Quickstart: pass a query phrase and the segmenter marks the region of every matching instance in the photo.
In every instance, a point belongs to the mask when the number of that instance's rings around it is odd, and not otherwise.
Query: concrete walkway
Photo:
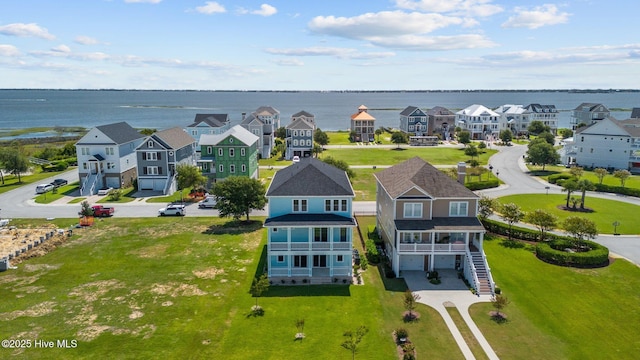
[[[491,302],[491,296],[487,295],[477,296],[471,293],[464,283],[457,277],[457,273],[453,270],[438,270],[442,283],[438,285],[434,285],[428,282],[424,271],[403,271],[402,275],[411,291],[420,296],[419,302],[435,309],[442,317],[459,347],[466,359],[475,359],[468,345],[448,312],[446,308],[454,306],[457,308],[463,319],[475,337],[479,344],[490,359],[499,359],[498,357],[469,314],[469,308],[472,304],[482,302]]]

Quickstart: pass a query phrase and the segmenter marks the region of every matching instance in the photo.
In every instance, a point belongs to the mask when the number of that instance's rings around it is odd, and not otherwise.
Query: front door
[[[314,255],[313,258],[313,267],[323,267],[321,268],[327,267],[327,256],[325,255]]]
[[[430,255],[425,255],[424,258],[424,266],[423,270],[426,271],[430,271],[429,268],[429,261]]]

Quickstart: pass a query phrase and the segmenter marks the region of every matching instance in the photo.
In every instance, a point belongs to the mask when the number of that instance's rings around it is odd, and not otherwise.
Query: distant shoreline
[[[546,93],[609,93],[632,92],[630,93],[640,92],[640,89],[464,89],[442,90],[209,90],[187,89],[111,89],[107,88],[103,89],[84,89],[80,88],[76,89],[34,88],[0,88],[0,91],[123,91],[146,92],[216,92],[277,93],[504,93],[527,92],[537,93],[541,92]]]

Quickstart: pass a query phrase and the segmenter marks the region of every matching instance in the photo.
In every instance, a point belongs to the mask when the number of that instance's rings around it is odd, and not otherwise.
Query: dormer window
[[[153,148],[154,146],[154,145],[153,141],[148,141],[147,146],[149,148]]]

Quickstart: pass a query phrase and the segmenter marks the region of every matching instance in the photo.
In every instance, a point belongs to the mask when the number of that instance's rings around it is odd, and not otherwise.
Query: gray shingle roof
[[[301,130],[299,129],[306,130],[313,130],[314,128],[315,127],[304,119],[301,118],[297,118],[288,125],[285,127],[288,129],[294,129]]]
[[[196,114],[195,119],[193,123],[186,127],[195,127],[202,123],[204,123],[212,127],[220,127],[224,126],[229,120],[230,122],[228,114]]]
[[[182,129],[178,127],[174,127],[166,130],[159,131],[151,135],[169,148],[174,149],[180,149],[191,144],[195,143],[194,139],[190,136]]]
[[[440,106],[435,106],[427,111],[427,114],[431,116],[442,115],[447,115],[454,116],[455,114],[448,109]]]
[[[302,110],[292,115],[292,117],[298,117],[303,116],[309,118],[313,118],[314,116],[314,115],[306,111]]]
[[[640,118],[640,108],[638,107],[634,107],[632,110],[630,118]]]
[[[420,189],[434,198],[477,198],[477,195],[462,185],[434,167],[419,157],[415,157],[377,173],[373,174],[392,198],[396,198],[414,187]]]
[[[267,196],[347,196],[352,197],[355,195],[352,187],[346,172],[335,167],[313,158],[304,158],[299,162],[291,165],[281,170],[277,171],[267,191]]]
[[[124,122],[119,122],[117,123],[99,126],[95,127],[117,144],[122,144],[141,138],[146,137],[141,134],[135,129],[131,127],[128,123]]]
[[[418,109],[417,107],[413,106],[409,106],[403,110],[400,114],[400,115],[407,116],[411,115],[414,111]]]

